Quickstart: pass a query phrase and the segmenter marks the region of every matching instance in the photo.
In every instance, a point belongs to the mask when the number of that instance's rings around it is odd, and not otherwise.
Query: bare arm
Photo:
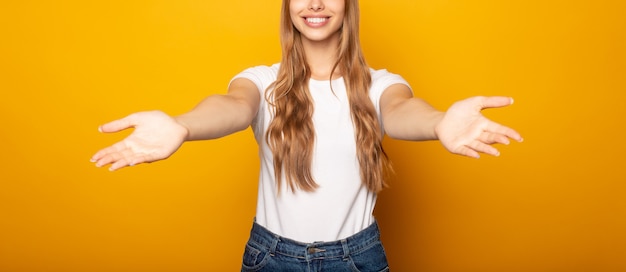
[[[380,101],[384,127],[386,134],[395,139],[416,141],[427,140],[436,140],[437,136],[435,130],[436,125],[440,122],[444,115],[444,113],[435,109],[423,99],[413,97],[409,88],[403,84],[396,84],[387,88],[383,94]]]
[[[130,128],[134,128],[134,132],[124,139],[108,147],[102,149],[92,156],[91,161],[99,167],[109,164],[112,171],[123,167],[166,159],[179,149],[185,140],[215,139],[244,129],[250,125],[257,111],[260,97],[257,86],[246,79],[236,79],[231,84],[227,95],[214,95],[206,98],[189,112],[174,118],[160,111],[139,112],[100,126],[99,130],[106,133],[118,132]]]
[[[481,114],[482,109],[503,107],[512,104],[513,100],[508,97],[473,97],[456,102],[445,112],[438,111],[424,101],[418,98],[413,98],[408,88],[403,85],[397,84],[389,87],[383,94],[381,98],[381,108],[385,132],[392,138],[407,140],[427,140],[438,139],[447,150],[455,154],[478,158],[480,153],[484,153],[497,156],[501,153],[492,144],[509,144],[511,139],[522,141],[520,134],[511,128],[499,124],[488,119]]]
[[[202,140],[219,138],[247,128],[251,123],[257,112],[260,99],[259,91],[255,84],[249,80],[240,78],[233,81],[230,86],[228,94],[224,95],[214,95],[206,98],[190,111],[174,118],[175,120],[186,128],[188,132],[185,140]]]

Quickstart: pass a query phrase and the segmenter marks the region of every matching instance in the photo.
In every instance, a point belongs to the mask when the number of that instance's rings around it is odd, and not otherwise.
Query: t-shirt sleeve
[[[383,69],[384,70],[372,70],[372,85],[370,91],[370,98],[374,104],[375,108],[380,116],[380,99],[385,90],[389,87],[396,84],[404,84],[412,90],[408,82],[404,78],[399,75],[389,72]]]
[[[273,83],[276,80],[278,68],[275,64],[274,66],[257,66],[250,68],[246,69],[240,73],[235,76],[231,81],[231,83],[236,79],[240,78],[244,78],[249,80],[253,82],[257,87],[261,95],[261,97],[265,97],[265,92],[269,85]]]
[[[238,74],[230,81],[229,86],[232,81],[239,78],[244,78],[249,80],[255,84],[260,94],[259,109],[257,115],[253,120],[251,124],[259,140],[263,132],[263,125],[266,119],[265,114],[267,105],[266,100],[266,92],[268,88],[276,79],[279,66],[276,64],[272,66],[258,66],[247,69]]]

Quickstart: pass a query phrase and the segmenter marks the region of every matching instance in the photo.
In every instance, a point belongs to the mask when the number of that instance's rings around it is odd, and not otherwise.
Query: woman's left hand
[[[508,127],[499,124],[488,119],[481,114],[482,109],[503,107],[514,103],[511,97],[474,97],[459,101],[454,104],[448,109],[443,118],[437,125],[435,129],[438,138],[445,148],[452,153],[476,158],[480,157],[479,153],[484,153],[496,156],[499,156],[499,151],[491,145],[498,143],[506,145],[510,143],[510,138],[519,142],[523,140],[519,133]]]

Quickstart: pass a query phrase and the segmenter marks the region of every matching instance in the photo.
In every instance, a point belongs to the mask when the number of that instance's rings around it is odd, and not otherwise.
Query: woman
[[[379,239],[378,227],[372,215],[377,193],[384,187],[384,173],[389,164],[382,147],[383,133],[397,139],[417,141],[438,139],[450,152],[476,158],[482,153],[498,156],[499,152],[491,144],[508,144],[510,139],[521,141],[521,136],[513,130],[488,120],[479,113],[483,108],[508,106],[513,100],[506,97],[476,97],[457,102],[445,113],[436,110],[424,101],[413,97],[408,84],[399,76],[383,70],[374,70],[368,67],[363,57],[359,41],[359,13],[357,0],[283,0],[281,27],[282,59],[279,64],[249,68],[238,75],[230,83],[227,94],[208,97],[187,113],[174,118],[158,111],[137,113],[99,127],[104,132],[115,132],[132,127],[136,130],[125,139],[96,153],[92,159],[98,167],[111,164],[110,170],[167,158],[179,148],[184,141],[214,139],[251,127],[260,146],[261,166],[256,217],[243,258],[242,271],[388,271],[385,253]]]

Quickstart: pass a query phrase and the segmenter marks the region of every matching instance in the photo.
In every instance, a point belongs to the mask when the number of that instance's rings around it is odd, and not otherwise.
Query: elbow
[[[407,137],[407,135],[398,131],[385,129],[385,133],[389,138],[397,140],[412,140],[411,138]]]
[[[398,140],[407,140],[405,134],[407,133],[403,133],[402,129],[389,120],[390,121],[384,122],[383,128],[384,130],[384,134],[388,136],[390,138]]]
[[[233,124],[233,131],[242,131],[248,128],[253,122],[256,117],[258,110],[244,102],[241,102],[237,108],[235,114],[237,114],[239,118],[235,118]]]

